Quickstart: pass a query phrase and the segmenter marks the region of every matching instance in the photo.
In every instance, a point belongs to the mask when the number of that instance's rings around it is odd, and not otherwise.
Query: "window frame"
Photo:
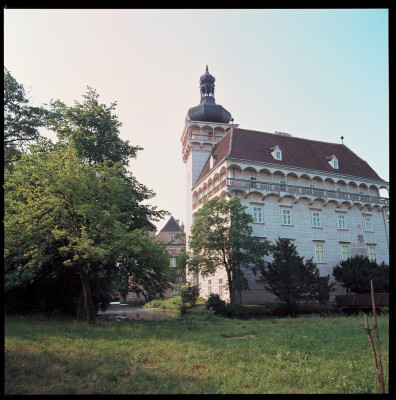
[[[365,232],[374,232],[373,225],[372,216],[368,216],[363,216],[363,220]],[[367,229],[368,224],[370,226],[368,227],[372,229],[368,229]],[[368,223],[367,225],[367,220],[369,220],[369,224]]]
[[[263,224],[264,222],[264,208],[262,205],[258,205],[252,204],[251,207],[251,214],[253,219],[253,223],[258,223]],[[260,215],[261,215],[261,221],[256,221],[255,218],[255,214]],[[254,208],[260,209],[262,211],[258,212],[255,212]]]
[[[311,210],[311,226],[314,228],[322,228],[322,214],[320,210]],[[319,221],[319,225],[314,225],[314,213],[317,213],[319,215],[318,219]]]
[[[338,212],[337,215],[337,229],[343,230],[347,230],[347,217],[346,213],[342,213]],[[343,227],[341,226],[340,225],[340,221],[343,221]],[[339,217],[343,217],[342,219]]]
[[[288,207],[281,207],[281,225],[286,226],[293,226],[293,220],[292,209]],[[290,214],[288,216],[290,219],[290,223],[285,223],[284,215],[284,211],[288,211]]]
[[[341,258],[342,261],[344,261],[349,258],[350,258],[351,255],[350,250],[350,245],[348,244],[340,244]],[[343,248],[347,248],[347,252],[343,251]],[[347,257],[344,257],[345,254],[347,254]]]
[[[315,263],[318,264],[324,264],[326,263],[326,259],[325,246],[324,242],[314,242],[314,255]],[[320,259],[318,256],[318,252],[319,254],[318,247],[321,246],[322,248],[321,255]]]
[[[376,245],[370,244],[368,244],[367,247],[368,253],[368,257],[371,262],[377,262],[377,256]],[[372,249],[375,251],[370,251]],[[374,254],[374,257],[371,256]]]

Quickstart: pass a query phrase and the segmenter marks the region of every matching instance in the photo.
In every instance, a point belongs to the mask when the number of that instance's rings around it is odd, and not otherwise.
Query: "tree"
[[[120,161],[124,166],[128,166],[129,158],[135,158],[138,150],[143,149],[138,146],[131,146],[128,141],[122,140],[119,136],[119,129],[122,125],[118,118],[113,112],[118,102],[114,102],[107,106],[98,102],[99,95],[96,90],[87,86],[87,92],[83,96],[84,101],[81,103],[75,101],[74,106],[69,107],[59,100],[50,102],[51,108],[51,113],[46,122],[48,128],[56,133],[59,140],[70,144],[77,150],[82,159],[94,164],[101,163],[105,158],[111,165]]]
[[[338,265],[333,268],[333,275],[337,281],[341,282],[343,287],[350,289],[353,292],[358,294],[363,293],[370,293],[370,280],[373,280],[373,285],[377,293],[385,292],[385,293],[389,292],[389,266],[383,262],[379,265],[376,261],[371,261],[367,256],[359,255],[355,255],[355,256],[346,260],[340,261]]]
[[[295,245],[288,239],[282,238],[278,238],[274,246],[271,250],[273,261],[267,262],[261,272],[265,283],[266,290],[276,296],[278,300],[290,304],[304,301],[319,300],[323,292],[325,286],[327,286],[328,290],[331,291],[334,285],[329,283],[330,277],[321,278],[316,264],[310,259],[304,262],[304,257],[299,256]]]
[[[48,113],[44,107],[34,107],[29,104],[29,100],[26,96],[26,92],[22,84],[19,84],[6,67],[4,67],[4,166],[8,168],[13,157],[20,157],[22,149],[27,143],[36,139],[39,137],[39,128],[44,126],[44,118]]]
[[[238,300],[238,294],[243,290],[249,289],[248,282],[243,273],[243,269],[249,269],[255,274],[259,271],[264,261],[264,257],[268,252],[270,243],[261,241],[258,237],[252,235],[252,217],[245,212],[246,207],[241,204],[239,198],[233,196],[228,202],[225,198],[221,200],[213,199],[205,202],[197,214],[197,218],[192,227],[189,242],[190,250],[187,263],[189,270],[195,273],[199,273],[204,277],[214,275],[219,268],[224,268],[227,276],[227,283],[230,295],[230,303],[235,305]]]
[[[152,243],[144,226],[152,224],[147,221],[147,210],[141,211],[140,199],[150,197],[128,175],[121,162],[110,165],[105,159],[102,163],[92,164],[82,162],[77,150],[72,147],[61,144],[54,145],[48,141],[42,140],[16,162],[12,171],[5,171],[5,287],[7,292],[38,284],[43,271],[55,280],[67,276],[68,282],[80,280],[88,323],[95,320],[97,304],[95,300],[103,291],[99,290],[100,286],[110,291],[112,282],[124,283],[127,278],[143,287],[142,291],[148,295],[154,292],[162,293],[168,286],[169,272],[169,259],[165,249],[159,245]],[[158,213],[153,212],[152,216],[157,217]]]

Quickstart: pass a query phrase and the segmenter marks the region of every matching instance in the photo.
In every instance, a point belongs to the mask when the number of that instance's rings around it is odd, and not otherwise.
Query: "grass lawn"
[[[364,316],[325,318],[271,318],[259,320],[243,320],[222,318],[208,312],[162,321],[122,321],[100,320],[92,326],[71,320],[27,319],[12,317],[5,317],[5,394],[157,394],[274,393],[306,394],[311,393],[378,393],[378,383],[375,372],[372,351],[364,330]],[[378,322],[386,389],[388,393],[389,337],[389,315],[380,315]]]

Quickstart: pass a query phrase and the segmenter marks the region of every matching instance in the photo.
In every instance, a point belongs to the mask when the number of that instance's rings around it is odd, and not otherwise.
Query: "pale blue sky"
[[[103,103],[118,102],[116,113],[122,123],[121,137],[145,148],[131,164],[131,169],[140,181],[157,193],[151,203],[170,212],[176,219],[185,220],[185,167],[182,161],[180,140],[188,108],[199,104],[199,78],[204,72],[207,63],[216,80],[215,97],[232,115],[241,128],[270,132],[283,131],[298,137],[340,143],[341,134],[347,146],[372,166],[382,179],[389,180],[389,94],[388,9],[248,10],[114,10],[4,9],[4,63],[14,77],[30,91],[30,96],[37,105],[58,98],[71,106],[74,100],[81,101],[87,85],[96,88]],[[159,230],[166,221],[158,223]]]

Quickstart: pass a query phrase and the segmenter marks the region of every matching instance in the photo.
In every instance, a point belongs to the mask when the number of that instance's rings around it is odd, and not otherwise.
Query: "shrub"
[[[211,293],[205,303],[205,308],[207,309],[211,309],[218,315],[226,315],[227,313],[227,306],[225,301],[221,299],[219,295],[217,294]]]
[[[180,292],[182,301],[184,305],[190,304],[191,308],[195,306],[197,302],[199,294],[199,288],[195,285],[194,285],[189,282],[185,283],[187,284],[181,286],[181,290]]]
[[[383,262],[380,264],[370,260],[367,256],[357,255],[341,262],[333,268],[333,275],[337,281],[341,282],[343,286],[356,293],[367,293],[371,291],[370,280],[373,280],[374,289],[376,293],[389,293],[389,266]]]

